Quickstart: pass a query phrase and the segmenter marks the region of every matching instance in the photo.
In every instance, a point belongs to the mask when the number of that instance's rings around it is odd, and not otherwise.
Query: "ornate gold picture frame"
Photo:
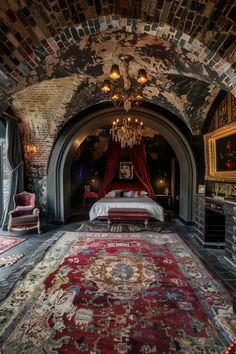
[[[219,181],[236,182],[236,123],[233,123],[214,131],[214,132],[204,135],[204,150],[206,166],[205,173],[205,179]]]

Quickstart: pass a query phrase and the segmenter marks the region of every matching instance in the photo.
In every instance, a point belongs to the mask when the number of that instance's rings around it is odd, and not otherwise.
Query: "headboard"
[[[116,183],[111,183],[107,185],[106,189],[106,193],[107,193],[113,190],[121,190],[125,192],[131,191],[136,191],[140,190],[147,191],[145,187],[140,183],[125,183],[120,182]]]

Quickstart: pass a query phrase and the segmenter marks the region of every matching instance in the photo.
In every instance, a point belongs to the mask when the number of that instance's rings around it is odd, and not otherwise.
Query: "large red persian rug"
[[[24,241],[25,239],[26,238],[22,238],[10,236],[0,236],[0,254],[10,249],[16,245]]]
[[[233,312],[230,298],[227,292],[212,276],[197,257],[181,239],[177,234],[157,233],[152,232],[128,234],[67,232],[53,245],[44,258],[16,287],[9,296],[0,306],[0,339],[1,353],[10,354],[25,353],[91,353],[95,354],[156,353],[223,353],[228,343],[236,336],[236,316]]]

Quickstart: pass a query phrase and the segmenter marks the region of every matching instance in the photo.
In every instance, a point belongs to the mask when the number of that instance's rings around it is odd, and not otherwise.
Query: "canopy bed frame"
[[[135,220],[144,221],[146,228],[148,223],[148,219],[151,217],[164,222],[164,212],[163,207],[156,202],[154,192],[152,187],[147,165],[145,145],[142,139],[141,144],[137,144],[130,148],[126,147],[130,157],[131,162],[133,166],[134,172],[139,182],[137,183],[125,183],[123,182],[115,184],[111,182],[117,170],[122,151],[120,143],[115,141],[109,140],[105,174],[99,192],[99,199],[91,208],[89,214],[90,220],[106,218],[108,219],[108,223],[110,226],[111,221],[123,220],[127,221],[130,220],[134,221]]]
[[[142,187],[143,190],[147,191],[150,198],[155,199],[155,195],[152,187],[147,164],[145,145],[143,140],[141,140],[140,144],[135,144],[132,148],[126,147],[126,151],[128,152],[131,162],[133,166],[134,173]],[[99,193],[99,198],[103,198],[108,191],[108,187],[112,180],[116,172],[121,158],[122,150],[120,143],[115,141],[109,140],[108,143],[108,149],[105,172],[101,185]]]

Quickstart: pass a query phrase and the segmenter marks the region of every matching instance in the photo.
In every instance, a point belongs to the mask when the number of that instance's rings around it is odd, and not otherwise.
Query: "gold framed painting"
[[[226,126],[208,134],[204,135],[204,150],[206,166],[205,175],[205,180],[213,180],[225,182],[236,182],[236,123],[233,123]]]

